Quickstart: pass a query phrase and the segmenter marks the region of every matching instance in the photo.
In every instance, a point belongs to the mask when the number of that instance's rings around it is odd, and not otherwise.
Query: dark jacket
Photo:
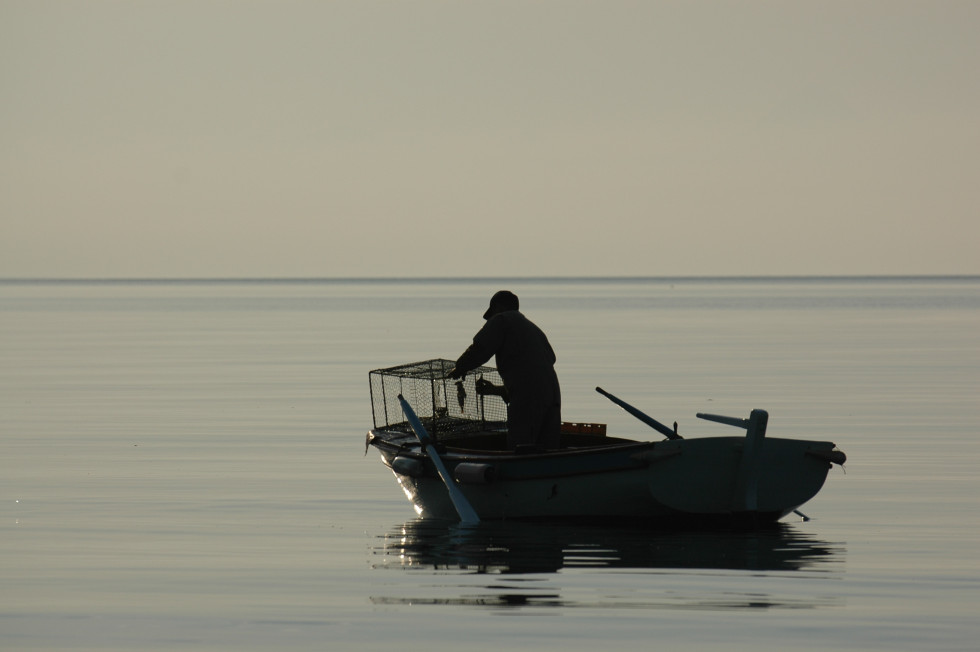
[[[485,363],[496,355],[496,365],[506,387],[509,399],[508,414],[509,439],[513,445],[534,445],[544,448],[557,448],[560,428],[560,387],[554,368],[556,356],[544,332],[517,310],[498,313],[490,318],[474,337],[473,342],[456,362],[457,370],[465,372]]]

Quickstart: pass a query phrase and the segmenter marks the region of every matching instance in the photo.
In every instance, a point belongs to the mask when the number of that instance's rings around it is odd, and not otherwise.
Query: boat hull
[[[750,520],[754,522],[775,521],[803,505],[822,488],[832,461],[844,461],[831,442],[767,438],[755,452],[758,470],[746,478],[743,460],[745,437],[710,437],[656,442],[637,442],[626,440],[543,453],[519,455],[506,452],[482,451],[450,446],[439,452],[443,461],[458,480],[458,486],[482,520],[517,519],[617,519],[655,521],[686,520]],[[446,488],[427,455],[410,435],[374,430],[368,433],[368,445],[375,447],[421,518],[456,519],[456,513]]]

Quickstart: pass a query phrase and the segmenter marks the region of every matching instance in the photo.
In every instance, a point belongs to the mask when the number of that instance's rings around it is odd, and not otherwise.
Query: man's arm
[[[503,339],[503,330],[504,322],[498,315],[490,319],[473,338],[473,342],[456,361],[454,369],[449,373],[450,378],[456,379],[461,378],[469,371],[487,362],[495,354]]]
[[[459,358],[456,362],[454,367],[449,373],[449,377],[453,379],[463,378],[467,372],[487,362],[493,354],[483,350],[475,343],[470,345]]]

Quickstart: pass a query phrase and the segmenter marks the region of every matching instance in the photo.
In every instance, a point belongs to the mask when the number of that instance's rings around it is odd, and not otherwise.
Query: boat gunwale
[[[634,448],[638,452],[669,442],[669,440],[655,441],[641,441],[621,439],[617,442],[594,446],[573,447],[550,450],[518,453],[513,451],[471,449],[451,445],[445,442],[441,443],[443,454],[462,461],[477,458],[484,458],[495,461],[529,461],[553,458],[584,456],[601,453],[627,452]],[[386,431],[382,429],[373,429],[368,431],[368,445],[420,459],[428,459],[417,439],[407,433],[397,432],[398,438],[405,438],[405,443],[398,443],[377,433],[388,433],[397,431]]]

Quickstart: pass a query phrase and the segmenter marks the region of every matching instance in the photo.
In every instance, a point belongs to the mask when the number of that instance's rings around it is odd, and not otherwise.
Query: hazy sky
[[[0,0],[0,277],[401,276],[857,274],[979,274],[980,266],[980,1],[626,1],[413,0],[330,2],[179,0]]]

